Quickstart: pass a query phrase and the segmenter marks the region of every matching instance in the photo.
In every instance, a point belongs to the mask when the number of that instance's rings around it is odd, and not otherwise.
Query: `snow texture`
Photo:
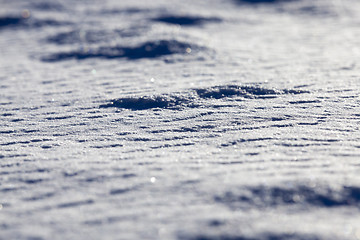
[[[171,0],[138,1],[0,0],[0,239],[63,239],[270,240],[360,239],[360,131],[360,90],[359,72],[360,2],[356,0],[222,0],[175,1]]]

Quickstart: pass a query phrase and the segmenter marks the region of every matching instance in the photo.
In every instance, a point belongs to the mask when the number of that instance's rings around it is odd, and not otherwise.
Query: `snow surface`
[[[0,239],[155,239],[210,240],[360,239],[360,145],[359,76],[360,2],[356,0],[184,0],[129,1],[62,0],[42,1],[0,0]]]

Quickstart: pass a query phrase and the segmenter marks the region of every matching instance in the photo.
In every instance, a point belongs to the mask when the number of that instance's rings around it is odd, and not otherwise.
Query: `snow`
[[[203,239],[360,239],[359,216],[360,193],[359,162],[360,157],[359,68],[357,61],[360,54],[359,43],[360,2],[353,0],[313,1],[307,0],[247,1],[243,0],[153,1],[74,1],[66,0],[38,1],[0,0],[0,202],[0,239]]]

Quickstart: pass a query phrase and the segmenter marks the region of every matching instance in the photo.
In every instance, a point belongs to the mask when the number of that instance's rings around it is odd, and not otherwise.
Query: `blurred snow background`
[[[0,0],[0,239],[301,239],[360,239],[359,208],[360,204],[359,159],[360,153],[359,114],[359,43],[360,2],[353,0],[314,1],[306,0],[277,0],[121,1],[20,1]]]

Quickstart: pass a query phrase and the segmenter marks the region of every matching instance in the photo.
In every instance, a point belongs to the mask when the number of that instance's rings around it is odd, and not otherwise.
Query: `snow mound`
[[[206,88],[192,89],[187,92],[183,93],[165,94],[158,96],[125,97],[113,100],[108,104],[102,105],[99,107],[114,107],[135,110],[142,110],[156,108],[173,108],[171,109],[186,107],[196,107],[201,106],[201,100],[206,99],[219,99],[233,97],[252,98],[275,98],[279,95],[286,94],[296,94],[307,93],[307,91],[286,89],[281,90],[261,88],[262,87],[252,86],[224,85],[226,86],[218,86]]]
[[[271,3],[275,3],[290,2],[297,1],[295,0],[234,0],[237,2],[241,4],[241,3],[244,4],[254,4]]]
[[[85,49],[69,52],[61,52],[49,55],[41,59],[45,62],[53,62],[74,59],[82,60],[84,59],[95,58],[108,59],[125,58],[129,60],[133,60],[145,58],[156,58],[167,55],[178,54],[189,54],[189,49],[198,49],[199,47],[195,45],[175,40],[160,40],[158,41],[149,41],[134,47],[130,47],[116,46],[112,47],[106,46],[97,48]]]
[[[49,37],[45,40],[49,43],[60,45],[83,44],[89,44],[98,43],[103,42],[101,43],[112,41],[113,39],[122,38],[133,37],[138,36],[146,30],[145,28],[137,27],[138,28],[118,29],[110,31],[93,29],[87,30],[82,30],[84,29],[79,30],[77,29],[66,32],[62,32]]]
[[[0,30],[9,28],[7,29],[30,28],[39,28],[51,26],[55,27],[60,26],[69,25],[72,23],[65,21],[61,21],[53,19],[39,19],[31,17],[5,16],[0,16]]]
[[[325,207],[323,208],[348,206],[357,207],[359,207],[360,199],[360,188],[353,186],[344,186],[339,189],[328,187],[330,186],[316,186],[316,187],[305,185],[296,185],[292,187],[286,186],[261,186],[251,187],[239,190],[230,191],[214,198],[216,202],[220,202],[226,205],[232,209],[245,208],[249,205],[253,205],[259,207],[274,207],[283,205],[304,206]]]
[[[158,17],[153,19],[154,21],[166,23],[171,24],[175,24],[185,26],[199,26],[204,24],[205,23],[216,23],[221,22],[221,19],[220,18],[212,17],[206,18],[208,17],[190,16],[189,16],[169,15]]]

